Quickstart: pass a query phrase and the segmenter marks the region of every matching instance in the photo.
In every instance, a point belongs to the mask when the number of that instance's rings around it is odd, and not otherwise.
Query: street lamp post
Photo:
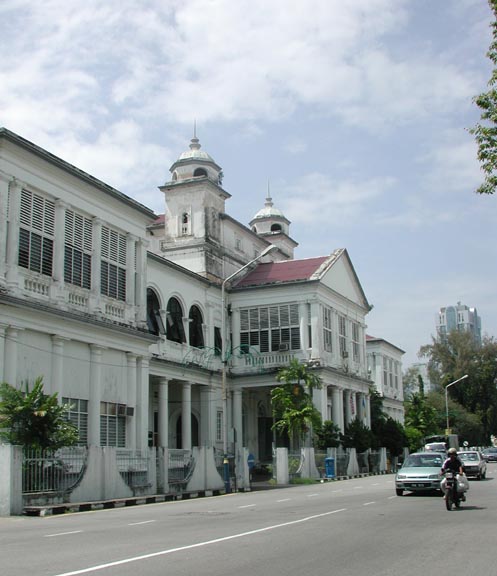
[[[458,379],[448,384],[445,388],[445,394],[446,416],[446,434],[449,434],[449,420],[448,399],[448,388],[453,385],[469,377],[466,373],[465,375]]]
[[[223,474],[226,494],[231,491],[230,484],[228,450],[228,392],[226,379],[227,365],[226,334],[226,317],[225,288],[227,283],[240,273],[278,247],[272,243],[264,249],[257,257],[253,259],[229,276],[222,282],[221,293],[221,331],[222,339],[221,346],[222,374],[222,404],[223,426]]]

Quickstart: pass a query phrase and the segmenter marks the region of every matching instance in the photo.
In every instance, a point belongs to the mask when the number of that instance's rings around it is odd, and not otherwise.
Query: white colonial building
[[[381,338],[366,335],[366,343],[368,372],[383,400],[383,409],[386,414],[402,424],[404,423],[404,403],[402,376],[402,357],[405,352],[400,348]]]
[[[225,203],[231,195],[222,188],[222,169],[201,149],[197,137],[171,167],[171,179],[159,188],[165,196],[165,215],[159,215],[111,187],[6,129],[0,129],[0,379],[17,386],[43,375],[45,390],[71,402],[71,419],[78,424],[81,444],[135,448],[154,446],[189,449],[199,445],[223,449],[223,431],[229,430],[229,452],[244,446],[260,461],[270,460],[273,442],[270,396],[277,370],[294,357],[314,368],[325,385],[315,393],[315,402],[324,420],[332,419],[342,430],[356,416],[369,426],[369,387],[371,383],[366,352],[366,315],[371,310],[346,250],[341,248],[326,256],[294,261],[295,242],[290,235],[290,223],[274,205],[268,193],[264,207],[246,226],[226,214]],[[223,405],[221,351],[225,348],[227,409]],[[276,248],[240,275],[235,274],[274,243]],[[395,413],[394,390],[402,394],[401,382],[393,379],[392,409]],[[390,345],[396,365],[400,365],[399,349]]]

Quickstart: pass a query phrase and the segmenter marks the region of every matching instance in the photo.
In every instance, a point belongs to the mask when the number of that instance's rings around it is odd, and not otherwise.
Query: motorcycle
[[[445,483],[445,493],[444,498],[447,510],[450,511],[453,505],[457,508],[460,508],[461,501],[465,500],[464,493],[460,493],[458,490],[458,485],[457,474],[449,470],[445,471],[444,485]]]

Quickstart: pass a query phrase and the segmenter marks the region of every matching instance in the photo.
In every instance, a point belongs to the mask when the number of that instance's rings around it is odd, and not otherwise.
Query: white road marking
[[[287,499],[282,499],[276,501],[279,503],[288,501],[292,500],[289,498],[285,498]]]
[[[78,531],[74,531],[59,533],[44,535],[44,537],[48,537],[47,538],[66,535],[81,533],[83,531],[81,530],[76,530]]]
[[[144,521],[132,523],[129,523],[128,526],[132,526],[141,525],[151,523],[157,522],[154,520],[147,520],[149,521]]]
[[[376,504],[374,503],[376,502],[373,501],[369,502],[363,503],[363,506],[368,506],[372,504]]]
[[[397,498],[396,494],[395,496],[391,496],[387,498],[389,499],[392,499]]]
[[[192,549],[244,537],[267,531],[285,527],[309,521],[348,510],[344,508],[314,515],[280,524],[269,526],[266,527],[211,540],[190,545],[164,550],[157,552],[107,563],[69,572],[62,573],[55,576],[75,576],[103,570],[112,567],[148,559],[186,550]]]
[[[240,509],[246,508],[253,507],[257,506],[254,504],[250,504],[241,506],[237,507]]]
[[[314,497],[319,495],[316,493],[311,494],[307,495],[307,497]]]

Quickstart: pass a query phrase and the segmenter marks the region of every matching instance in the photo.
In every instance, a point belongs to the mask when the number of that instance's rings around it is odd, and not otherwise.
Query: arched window
[[[255,225],[254,227],[253,225],[252,230],[254,233],[257,233],[257,229]]]
[[[203,320],[201,311],[195,304],[190,308],[189,319],[189,340],[190,346],[200,348],[204,348],[203,324]]]
[[[274,232],[280,232],[282,229],[280,224],[272,224],[271,227],[271,231]]]
[[[193,176],[196,177],[206,177],[207,175],[207,171],[203,168],[199,168],[195,169]]]
[[[172,181],[177,181],[178,177],[178,175],[176,171],[174,171],[172,175]]]
[[[156,335],[163,334],[165,333],[164,327],[160,313],[160,305],[158,297],[154,290],[147,288],[147,323],[149,332],[150,332]]]
[[[185,334],[183,324],[183,311],[180,302],[174,297],[169,299],[167,307],[167,326],[166,335],[167,339],[175,342],[182,343],[186,342]]]

